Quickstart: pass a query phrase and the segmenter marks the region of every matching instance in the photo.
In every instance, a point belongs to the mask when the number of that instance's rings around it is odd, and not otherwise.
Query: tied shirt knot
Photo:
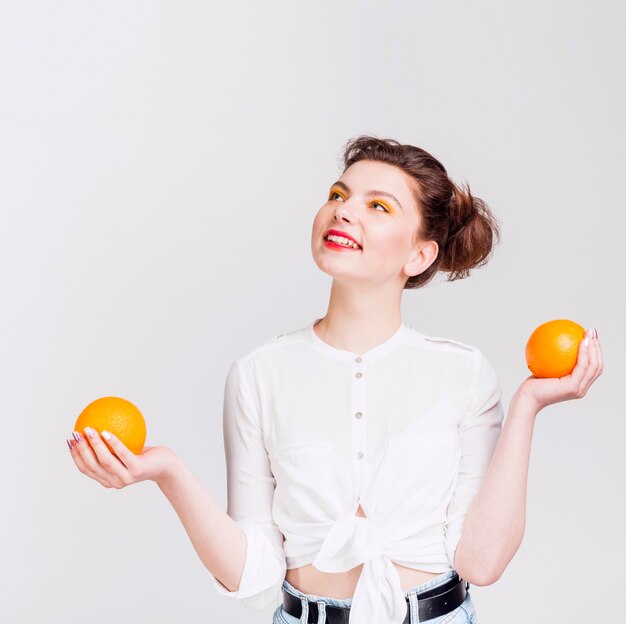
[[[349,620],[350,624],[379,624],[384,621],[393,624],[402,624],[407,613],[407,604],[398,573],[385,549],[386,542],[385,537],[370,518],[353,515],[335,522],[326,537],[319,552],[312,563],[320,571],[331,573],[346,572],[359,565],[364,564],[352,598]]]

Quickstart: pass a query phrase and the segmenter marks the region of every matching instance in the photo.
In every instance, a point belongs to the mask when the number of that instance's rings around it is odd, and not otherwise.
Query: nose
[[[351,223],[355,221],[355,212],[354,214],[355,207],[348,200],[343,202],[338,202],[335,207],[334,211],[333,216],[334,221],[339,222],[345,221]]]

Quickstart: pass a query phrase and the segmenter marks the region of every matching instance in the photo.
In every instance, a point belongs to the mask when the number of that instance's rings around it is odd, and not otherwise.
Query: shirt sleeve
[[[501,397],[501,389],[495,371],[480,350],[476,349],[476,364],[474,377],[470,390],[469,406],[459,426],[460,456],[458,479],[455,489],[447,510],[447,519],[444,525],[446,553],[451,567],[455,568],[454,558],[461,535],[464,517],[474,497],[478,491],[491,459],[501,432],[504,413]]]
[[[218,593],[238,600],[253,610],[261,610],[278,598],[286,572],[286,560],[283,545],[284,537],[272,518],[272,507],[275,481],[263,440],[260,411],[251,391],[241,356],[234,361],[228,373],[225,385],[223,413],[223,430],[226,459],[227,483],[227,513],[244,530],[247,540],[246,559],[238,590],[230,591],[209,572],[210,578]]]

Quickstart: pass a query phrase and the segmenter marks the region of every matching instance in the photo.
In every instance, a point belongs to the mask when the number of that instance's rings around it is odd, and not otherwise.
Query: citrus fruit
[[[117,437],[135,454],[140,454],[143,449],[146,437],[146,426],[144,418],[139,409],[131,402],[122,398],[111,396],[107,396],[95,400],[86,406],[78,417],[74,429],[82,433],[85,427],[89,426],[100,433],[104,430],[111,432]],[[108,448],[115,454],[109,444],[103,439]]]
[[[579,344],[584,337],[584,327],[570,320],[564,319],[555,319],[540,325],[533,331],[528,340],[525,351],[526,362],[529,370],[535,377],[544,378],[559,378],[570,374],[576,365]]]

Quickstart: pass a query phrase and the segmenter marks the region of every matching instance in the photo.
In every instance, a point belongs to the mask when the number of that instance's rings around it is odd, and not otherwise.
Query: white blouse
[[[454,556],[461,534],[464,516],[480,486],[501,431],[504,415],[499,384],[494,370],[478,348],[452,340],[424,335],[403,323],[389,339],[360,355],[333,347],[321,340],[313,330],[318,318],[306,327],[278,336],[239,356],[230,367],[225,386],[223,420],[227,475],[227,513],[242,527],[247,537],[247,554],[239,589],[231,593],[210,574],[217,591],[257,610],[279,602],[286,570],[312,563],[319,571],[339,573],[364,563],[352,600],[349,624],[403,623],[407,605],[394,562],[407,567],[439,574],[454,568]],[[366,517],[356,516],[360,504]]]

